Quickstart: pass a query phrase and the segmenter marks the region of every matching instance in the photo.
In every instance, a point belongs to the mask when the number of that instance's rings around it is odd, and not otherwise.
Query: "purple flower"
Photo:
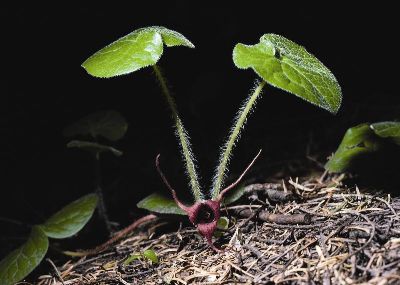
[[[254,163],[260,154],[261,149],[252,161],[236,181],[221,191],[216,200],[203,200],[195,202],[192,206],[188,206],[182,203],[178,198],[175,190],[171,186],[162,171],[160,167],[159,160],[160,154],[156,158],[156,166],[159,173],[163,181],[168,188],[171,192],[174,200],[179,207],[184,211],[185,211],[191,223],[196,227],[198,231],[207,241],[210,246],[217,251],[221,250],[215,247],[212,241],[212,237],[217,227],[217,224],[220,217],[220,206],[225,194],[239,184],[241,180],[251,167]]]

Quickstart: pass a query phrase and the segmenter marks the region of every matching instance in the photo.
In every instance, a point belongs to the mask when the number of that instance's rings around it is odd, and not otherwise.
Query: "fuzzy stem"
[[[200,186],[198,181],[198,177],[194,161],[190,143],[189,138],[181,120],[178,113],[177,109],[176,104],[170,92],[165,79],[157,65],[153,65],[154,72],[161,86],[162,92],[164,95],[172,113],[172,117],[174,121],[177,136],[179,140],[180,145],[183,158],[185,162],[186,170],[190,180],[190,184],[195,200],[198,201],[203,200],[203,195],[201,192]]]
[[[246,100],[238,112],[234,123],[229,135],[228,139],[224,145],[220,156],[219,163],[218,167],[216,169],[216,173],[213,180],[212,197],[213,199],[217,199],[221,190],[231,155],[233,149],[237,140],[239,139],[241,131],[247,119],[247,117],[250,111],[255,104],[257,99],[266,83],[265,81],[261,81],[258,85]]]

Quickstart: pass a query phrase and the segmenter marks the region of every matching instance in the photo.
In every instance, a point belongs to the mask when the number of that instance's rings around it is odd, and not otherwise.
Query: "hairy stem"
[[[161,86],[162,92],[164,95],[172,113],[172,117],[174,121],[176,134],[179,140],[180,145],[183,158],[184,158],[186,170],[190,180],[190,184],[195,200],[198,201],[203,200],[203,195],[201,192],[200,186],[198,181],[198,177],[194,160],[188,135],[179,116],[177,109],[176,104],[170,92],[165,79],[157,65],[153,65],[154,72]]]
[[[242,105],[237,114],[233,126],[230,131],[228,139],[224,145],[220,156],[219,163],[218,167],[216,169],[216,173],[213,180],[212,197],[214,200],[218,197],[221,189],[223,185],[224,180],[231,155],[233,149],[237,140],[239,139],[241,131],[247,119],[247,117],[252,108],[255,104],[257,99],[266,83],[265,81],[261,81],[257,86]]]

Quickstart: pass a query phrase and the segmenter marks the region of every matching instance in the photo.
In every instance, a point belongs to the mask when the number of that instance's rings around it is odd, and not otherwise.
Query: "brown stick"
[[[269,213],[266,211],[261,211],[258,215],[256,215],[257,219],[262,221],[279,224],[310,224],[311,222],[311,215],[307,214],[294,214],[290,215],[282,214],[273,214]],[[240,216],[246,218],[251,217],[254,213],[255,212],[249,209],[243,209],[245,210],[234,211]]]
[[[277,183],[256,183],[248,185],[245,188],[245,193],[267,190],[268,189],[277,190],[282,188],[282,185]]]
[[[266,195],[269,200],[276,202],[286,202],[290,200],[294,199],[294,194],[290,192],[285,192],[277,189],[276,184],[266,183],[262,184],[251,184],[245,187],[245,193],[259,192],[259,191]]]
[[[153,214],[149,214],[137,220],[130,225],[116,233],[113,237],[104,243],[92,249],[76,252],[68,251],[64,251],[63,253],[70,256],[78,256],[78,257],[97,254],[105,250],[110,247],[110,246],[124,237],[130,233],[142,224],[148,222],[157,218],[157,216]]]

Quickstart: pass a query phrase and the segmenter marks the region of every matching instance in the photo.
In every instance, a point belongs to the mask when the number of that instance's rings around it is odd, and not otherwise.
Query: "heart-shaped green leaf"
[[[98,200],[98,196],[95,194],[88,194],[77,200],[69,204],[49,218],[43,225],[43,229],[45,233],[48,237],[60,239],[69,237],[75,234],[81,230],[86,224],[91,217],[97,205]]]
[[[380,122],[372,124],[371,125],[372,130],[376,133],[375,134],[383,138],[387,138],[392,139],[395,143],[400,145],[400,122],[392,121],[388,121],[384,122]]]
[[[368,153],[374,152],[379,149],[380,144],[371,128],[370,128],[369,124],[362,124],[351,128],[347,130],[337,150],[326,164],[325,168],[331,172],[343,172],[349,169],[352,165],[354,161],[362,155]]]
[[[0,285],[12,285],[26,277],[29,273],[33,271],[36,267],[42,260],[47,252],[48,248],[48,239],[43,231],[40,226],[34,226],[28,239],[23,245],[9,254],[3,259],[0,262]]]
[[[168,198],[163,195],[159,193],[154,193],[141,200],[137,205],[137,207],[140,208],[148,210],[154,212],[164,214],[169,214],[186,215],[186,213],[180,208],[178,206],[175,201],[171,198]]]
[[[242,69],[252,68],[260,77],[273,86],[277,87],[294,94],[301,98],[333,113],[337,113],[340,107],[342,98],[341,89],[336,79],[329,69],[303,47],[281,36],[273,34],[265,34],[260,39],[259,44],[251,45],[237,44],[233,51],[233,60],[236,66]]]
[[[101,153],[107,151],[111,152],[112,153],[116,156],[120,156],[124,153],[110,146],[108,146],[93,142],[83,141],[74,140],[70,142],[67,145],[68,148],[78,148],[94,153]]]
[[[156,64],[160,58],[163,52],[163,44],[169,47],[176,46],[184,46],[194,48],[193,44],[181,34],[163,27],[154,26],[136,30],[105,47],[94,54],[85,61],[82,66],[87,72],[93,76],[107,78],[130,73],[145,67]]]
[[[90,136],[96,138],[100,136],[105,138],[111,141],[116,141],[124,137],[126,133],[128,126],[126,121],[119,112],[112,110],[106,111],[101,111],[93,113],[83,118],[64,129],[63,135],[67,137],[73,137],[81,135],[84,136]]]

